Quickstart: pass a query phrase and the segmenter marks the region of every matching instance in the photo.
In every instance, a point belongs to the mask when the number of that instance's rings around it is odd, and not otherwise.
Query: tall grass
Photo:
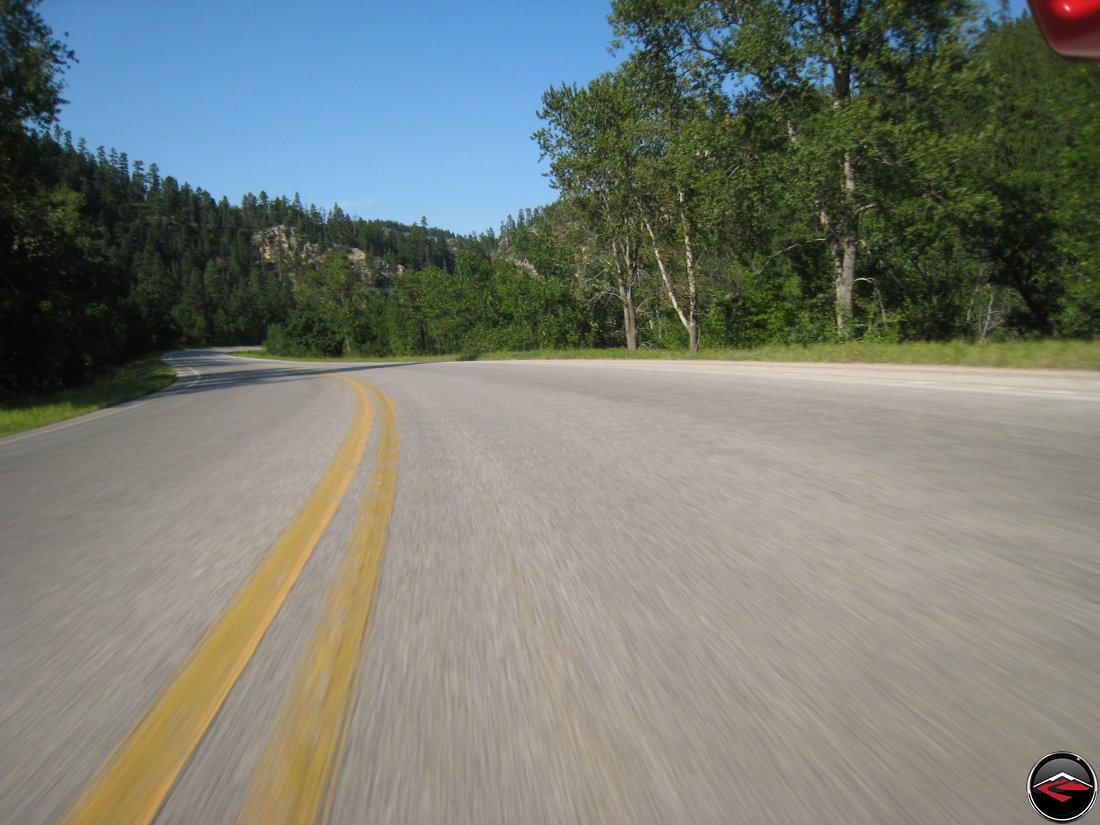
[[[129,363],[98,379],[92,384],[44,396],[29,398],[0,407],[0,436],[9,435],[54,423],[137,398],[168,386],[175,378],[175,372],[156,356],[149,356]]]

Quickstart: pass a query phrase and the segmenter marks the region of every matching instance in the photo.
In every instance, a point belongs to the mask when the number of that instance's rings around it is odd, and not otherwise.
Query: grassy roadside
[[[310,360],[315,361],[388,362],[481,360],[564,359],[672,359],[893,364],[1020,368],[1100,370],[1100,341],[1046,340],[1006,343],[972,344],[961,342],[923,342],[889,343],[855,342],[841,344],[777,345],[748,349],[705,349],[694,355],[682,350],[643,350],[633,353],[620,349],[541,350],[436,356],[295,358],[271,355],[261,350],[234,353],[241,356],[293,361]]]
[[[175,372],[157,356],[149,356],[131,362],[106,375],[89,385],[27,400],[8,406],[0,407],[0,437],[21,432],[61,421],[140,397],[168,386],[175,378]]]

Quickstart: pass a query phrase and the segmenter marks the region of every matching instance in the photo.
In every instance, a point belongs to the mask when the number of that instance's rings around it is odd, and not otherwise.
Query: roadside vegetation
[[[1100,314],[1100,66],[1061,61],[1045,46],[1032,21],[972,0],[821,2],[613,0],[607,8],[621,65],[583,85],[552,86],[543,93],[537,142],[559,196],[553,204],[508,215],[497,230],[463,236],[428,225],[365,219],[262,191],[232,203],[113,148],[91,148],[58,127],[63,75],[76,56],[42,21],[36,0],[0,0],[0,336],[0,400],[82,385],[148,349],[263,342],[267,352],[292,357],[521,357],[617,357],[620,351],[655,357],[702,357],[1094,368]]]
[[[642,350],[578,348],[477,352],[436,356],[374,357],[365,355],[296,357],[275,354],[263,349],[232,353],[238,356],[279,360],[311,360],[349,362],[441,362],[445,361],[553,359],[708,360],[838,363],[868,363],[1038,369],[1100,370],[1100,341],[1046,340],[977,344],[960,341],[940,342],[882,343],[878,342],[818,343],[799,345],[771,345],[744,349],[732,348],[702,349],[694,353],[684,349]]]
[[[88,385],[34,397],[29,397],[0,406],[0,437],[51,424],[138,398],[166,387],[175,380],[175,371],[156,356],[149,356],[134,361],[107,373]]]

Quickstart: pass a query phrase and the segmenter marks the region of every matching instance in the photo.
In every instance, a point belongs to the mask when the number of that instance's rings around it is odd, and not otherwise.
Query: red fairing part
[[[1061,56],[1071,59],[1096,61],[1100,60],[1100,0],[1028,0],[1028,4],[1042,34],[1052,49]]]

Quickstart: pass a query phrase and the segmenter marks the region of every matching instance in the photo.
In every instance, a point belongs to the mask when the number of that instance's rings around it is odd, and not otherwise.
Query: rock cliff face
[[[259,258],[266,262],[276,262],[282,259],[297,257],[299,250],[298,233],[292,228],[280,225],[253,232],[251,239],[251,243]],[[317,250],[303,250],[308,255],[311,251],[315,256]],[[306,247],[316,247],[316,244],[305,244]]]
[[[279,225],[253,232],[251,239],[252,246],[260,260],[274,264],[278,273],[293,276],[294,269],[301,265],[318,264],[330,248],[344,252],[352,263],[366,271],[370,269],[367,253],[355,247],[333,246],[322,249],[321,244],[301,240],[299,234],[294,228],[283,225]]]

